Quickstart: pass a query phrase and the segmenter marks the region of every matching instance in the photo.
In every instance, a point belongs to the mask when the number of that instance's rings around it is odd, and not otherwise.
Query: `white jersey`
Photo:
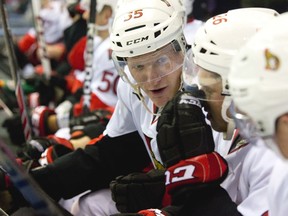
[[[215,137],[216,149],[228,162],[229,169],[229,173],[227,178],[222,185],[228,192],[232,199],[238,206],[238,211],[244,215],[261,215],[268,210],[268,204],[267,193],[269,178],[274,164],[277,160],[276,156],[269,150],[265,146],[261,147],[255,146],[250,144],[244,145],[229,153],[231,142],[225,141],[222,138],[222,134],[218,133],[219,137]],[[118,85],[118,96],[119,100],[113,115],[107,126],[105,133],[112,137],[123,135],[137,130],[142,137],[144,142],[156,167],[160,166],[161,159],[159,153],[156,142],[156,128],[157,122],[151,113],[148,112],[134,94],[130,86],[121,80]],[[153,111],[153,103],[146,97],[146,102],[149,108]]]
[[[269,203],[269,216],[287,216],[288,208],[286,204],[288,200],[288,161],[279,160],[277,163],[274,167],[270,180],[269,189],[269,197],[268,195]]]
[[[94,52],[92,69],[93,71],[93,77],[91,83],[91,93],[95,94],[102,102],[111,107],[115,107],[118,99],[117,94],[117,86],[119,78],[118,73],[110,56],[111,52],[110,51],[110,43],[109,38],[103,41],[100,37],[96,36],[94,38]],[[55,134],[56,136],[61,137],[66,139],[70,139],[71,135],[70,134],[70,129],[68,128],[69,124],[69,119],[70,113],[66,112],[61,115],[57,112],[57,119],[58,125],[63,125]],[[75,70],[74,73],[75,77],[81,82],[84,82],[85,76],[85,71]]]
[[[119,78],[119,76],[111,57],[110,41],[109,37],[102,41],[102,39],[97,36],[94,39],[93,63],[92,67],[93,73],[93,77],[91,83],[91,92],[96,95],[103,102],[107,105],[114,107],[117,101],[117,85]],[[84,82],[85,76],[85,71],[77,71],[76,69],[75,73],[76,77],[79,81]],[[85,60],[85,55],[84,58]]]
[[[222,134],[218,134],[219,136],[215,142],[217,151],[225,158],[228,163],[229,168],[229,172],[227,177],[221,186],[226,189],[232,199],[237,205],[238,211],[243,215],[247,216],[262,215],[267,212],[269,208],[268,201],[268,190],[269,180],[274,166],[278,159],[274,153],[269,149],[265,147],[263,143],[256,145],[248,144],[242,141],[239,147],[229,152],[232,142],[230,141],[223,141]]]

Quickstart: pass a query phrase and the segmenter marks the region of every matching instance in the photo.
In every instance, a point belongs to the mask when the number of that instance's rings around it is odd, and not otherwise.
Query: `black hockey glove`
[[[112,113],[112,111],[107,109],[99,109],[92,112],[87,113],[80,116],[75,117],[71,117],[69,124],[71,131],[79,130],[83,129],[86,125],[93,124],[101,123],[105,126],[106,126],[111,117]]]
[[[217,187],[221,183],[228,173],[228,167],[226,161],[218,153],[214,152],[214,142],[211,128],[206,122],[199,100],[193,96],[192,92],[179,92],[164,108],[158,121],[157,129],[158,133],[157,138],[157,142],[161,158],[164,164],[167,169],[166,173],[166,190],[172,197],[172,203],[183,204],[188,196],[198,190],[216,185]]]
[[[119,211],[124,213],[129,212],[129,213],[136,212],[143,209],[150,208],[160,208],[162,205],[162,201],[165,191],[165,175],[163,170],[157,170],[153,169],[147,173],[133,173],[126,176],[120,176],[110,183],[110,187],[112,192],[112,199],[116,202],[116,206]]]
[[[195,98],[191,92],[180,92],[169,102],[165,106],[158,121],[157,128],[158,133],[157,138],[157,142],[161,158],[166,168],[178,163],[181,160],[200,155],[210,153],[214,151],[214,143],[211,128],[206,122],[205,119],[200,102],[197,98]]]
[[[48,148],[52,146],[62,146],[69,149],[73,149],[73,147],[69,141],[65,139],[57,137],[53,135],[50,135],[46,137],[36,137],[33,139],[26,142],[24,147],[18,152],[17,156],[23,161],[30,160],[34,160],[36,161],[40,159],[42,153]]]

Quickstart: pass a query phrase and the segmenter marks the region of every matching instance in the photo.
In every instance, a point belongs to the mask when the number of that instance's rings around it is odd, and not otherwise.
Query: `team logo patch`
[[[274,71],[278,70],[279,66],[280,66],[280,62],[279,58],[275,55],[271,53],[269,49],[265,49],[266,66],[265,68],[268,70],[270,70]]]

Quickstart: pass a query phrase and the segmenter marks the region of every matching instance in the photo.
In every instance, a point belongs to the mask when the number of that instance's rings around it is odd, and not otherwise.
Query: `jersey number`
[[[104,83],[106,83],[105,87],[100,87],[99,85],[98,90],[102,92],[107,92],[112,88],[114,94],[116,95],[117,93],[116,94],[118,79],[119,81],[119,77],[118,75],[115,79],[111,79],[110,77],[112,77],[113,78],[114,74],[114,73],[108,71],[104,71],[103,73],[102,80],[100,80]]]

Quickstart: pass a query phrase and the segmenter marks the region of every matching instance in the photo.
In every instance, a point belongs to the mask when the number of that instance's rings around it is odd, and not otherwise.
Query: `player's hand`
[[[200,102],[191,92],[180,92],[165,106],[158,121],[157,130],[158,131],[157,140],[160,155],[163,162],[167,169],[166,173],[166,189],[169,194],[172,195],[172,201],[180,200],[192,191],[207,187],[213,185],[219,185],[227,175],[228,171],[228,166],[226,161],[218,153],[214,152],[214,142],[211,127],[206,123],[204,114],[203,114]]]
[[[116,206],[119,211],[123,213],[126,212],[136,212],[142,209],[151,208],[160,208],[165,191],[165,175],[163,170],[157,170],[153,169],[147,173],[133,173],[126,176],[120,176],[110,183],[110,188],[112,192],[112,199],[116,202]]]
[[[83,129],[73,130],[70,132],[71,136],[70,141],[74,148],[75,149],[82,148],[84,149],[85,147],[92,139],[97,138],[101,135],[102,135],[106,127],[102,122],[97,122],[99,123],[93,123],[83,126]]]
[[[73,149],[73,147],[69,141],[65,139],[57,137],[53,135],[50,135],[46,137],[37,137],[33,139],[26,142],[24,147],[18,153],[18,157],[22,159],[23,161],[30,160],[34,160],[36,161],[40,159],[41,155],[45,150],[51,146],[60,145],[70,149]]]
[[[157,136],[157,142],[161,158],[166,168],[178,163],[181,160],[203,154],[214,152],[214,143],[211,128],[206,122],[204,114],[199,100],[190,92],[179,92],[172,100],[168,102],[164,108],[158,121],[157,128],[158,133]]]
[[[49,116],[57,114],[55,112],[55,111],[46,106],[38,106],[33,110],[31,119],[32,123],[33,131],[36,137],[37,136],[46,136],[52,134],[52,130],[51,132],[48,122],[48,120]]]

